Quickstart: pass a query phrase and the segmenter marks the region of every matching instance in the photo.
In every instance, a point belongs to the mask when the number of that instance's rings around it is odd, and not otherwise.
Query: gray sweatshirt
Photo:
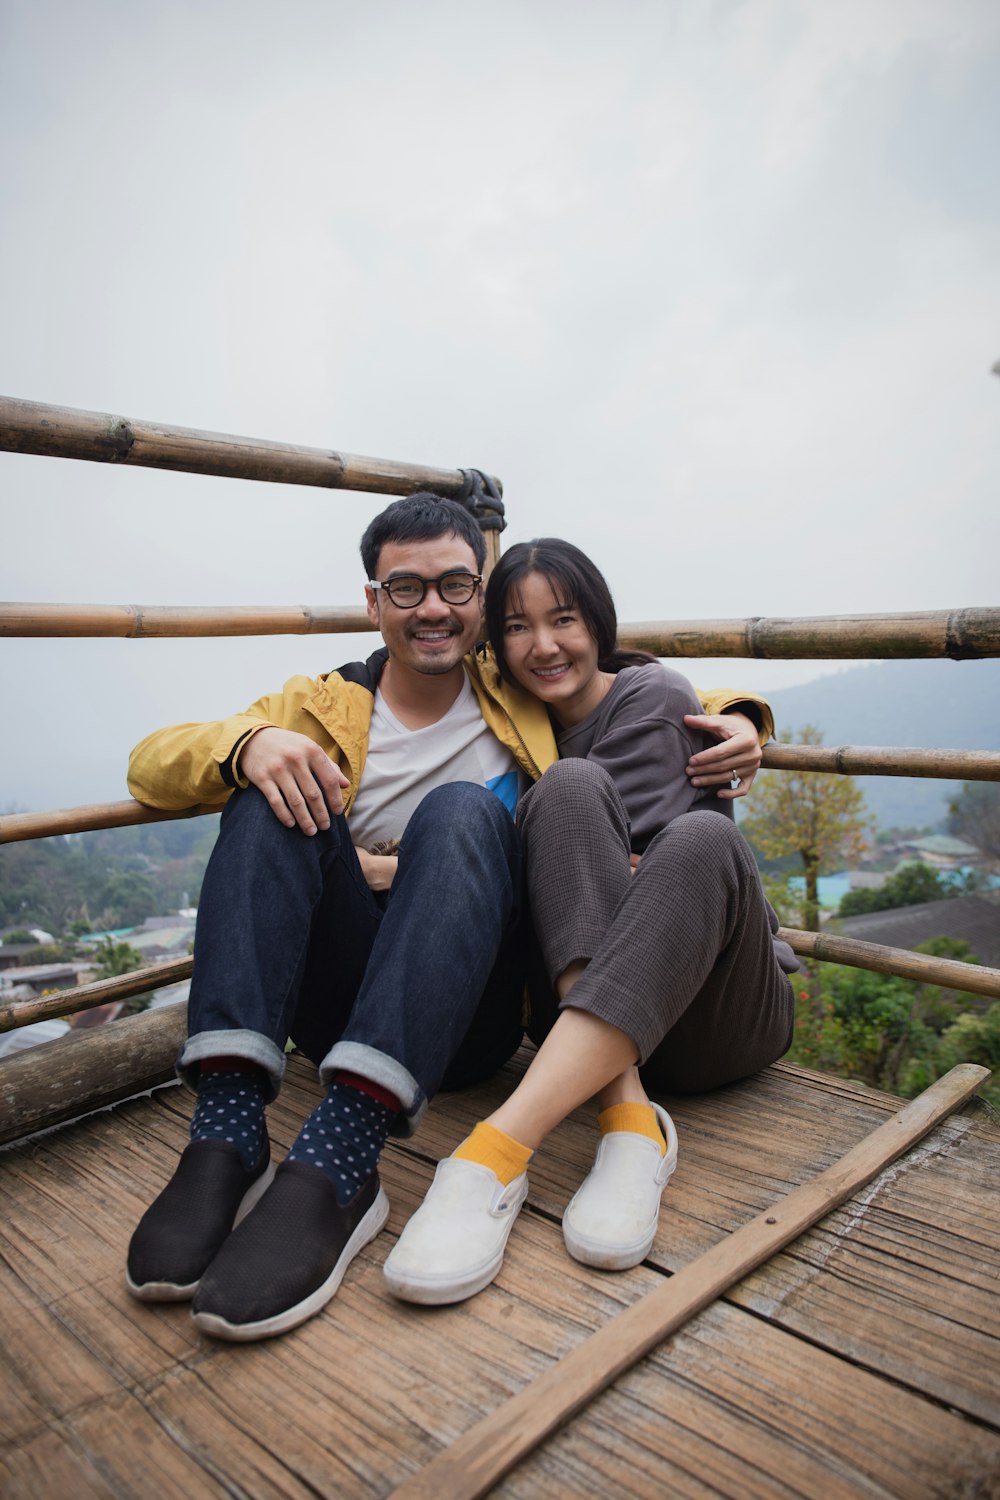
[[[710,734],[688,728],[683,721],[684,714],[702,714],[702,706],[689,681],[680,673],[657,662],[621,669],[601,703],[584,721],[555,733],[560,757],[586,758],[602,766],[611,776],[621,796],[629,819],[632,852],[642,854],[655,834],[677,816],[700,807],[734,819],[733,801],[718,799],[713,788],[693,788],[685,770],[691,755],[717,742]],[[798,971],[800,964],[789,946],[774,936],[775,955],[785,973]],[[773,910],[768,906],[772,934],[776,933],[779,923]]]
[[[588,758],[607,770],[622,797],[630,821],[632,852],[642,853],[654,835],[672,819],[696,807],[706,807],[734,818],[732,801],[717,799],[714,789],[693,788],[685,770],[691,756],[717,742],[706,733],[688,728],[683,721],[684,714],[702,714],[702,706],[690,682],[680,673],[657,662],[621,669],[599,706],[582,722],[556,733],[559,757]]]

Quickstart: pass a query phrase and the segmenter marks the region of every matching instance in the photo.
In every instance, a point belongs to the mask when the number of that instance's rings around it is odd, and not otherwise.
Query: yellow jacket
[[[322,747],[350,783],[344,790],[345,813],[350,811],[364,770],[375,689],[389,652],[383,647],[364,662],[352,663],[319,678],[292,676],[280,692],[262,696],[243,713],[208,723],[188,723],[161,729],[146,737],[130,754],[128,788],[137,801],[159,809],[176,810],[202,804],[224,804],[234,787],[248,784],[232,770],[235,754],[249,736],[262,728],[278,727],[302,733]],[[501,679],[491,650],[481,644],[464,662],[486,722],[502,744],[511,750],[519,766],[535,781],[558,757],[549,715],[544,703]],[[752,694],[718,690],[699,694],[707,714],[722,713],[740,703],[754,703],[762,718],[761,744],[773,734],[773,718],[766,702]]]

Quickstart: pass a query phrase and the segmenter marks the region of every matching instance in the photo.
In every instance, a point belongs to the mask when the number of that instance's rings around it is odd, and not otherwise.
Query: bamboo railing
[[[825,933],[817,933],[781,927],[778,935],[801,957],[888,974],[1000,1000],[1000,970]],[[189,979],[193,970],[193,958],[187,957],[165,960],[122,975],[31,999],[0,1004],[0,1034],[34,1023],[69,1015]]]
[[[620,643],[630,648],[647,650],[660,657],[717,657],[818,660],[912,658],[981,659],[1000,655],[1000,608],[977,608],[893,614],[659,622],[621,626]],[[243,606],[185,607],[27,603],[1,603],[0,637],[106,637],[129,638],[337,633],[370,630],[370,622],[361,608],[303,605],[282,607]]]
[[[623,645],[666,657],[690,657],[715,656],[768,659],[946,658],[964,660],[1000,656],[1000,608],[977,607],[943,611],[794,618],[779,617],[683,622],[654,622],[624,626],[620,632]]]
[[[466,479],[461,469],[435,467],[360,456],[337,451],[218,433],[0,396],[0,451],[172,470],[208,475],[403,496],[424,489],[455,499],[464,493]]]
[[[766,745],[762,753],[763,768],[838,774],[1000,781],[1000,752],[949,750],[931,750],[909,747],[822,746],[775,744]],[[0,845],[34,839],[202,816],[220,812],[222,804],[207,804],[180,810],[158,810],[128,799],[117,802],[48,811],[0,815]]]
[[[178,607],[127,605],[86,605],[0,602],[0,637],[41,638],[174,638],[370,632],[371,623],[364,609],[338,606],[246,607]]]
[[[181,957],[142,967],[124,974],[29,999],[0,1004],[0,1034],[23,1026],[57,1018],[95,1008],[106,1003],[124,1000],[153,989],[163,988],[190,978],[193,967],[193,958]]]
[[[468,495],[467,471],[367,458],[338,451],[260,440],[0,397],[0,451],[400,496],[423,489],[460,499]],[[719,657],[777,659],[947,658],[961,660],[1000,656],[1000,608],[975,607],[943,611],[794,618],[722,619],[640,623],[621,627],[622,644],[669,658]],[[206,607],[0,603],[0,636],[153,638],[361,632],[371,628],[366,614],[358,608],[334,606]],[[764,749],[764,767],[836,774],[911,776],[1000,781],[1000,753],[896,747],[773,745]],[[788,929],[781,933],[799,955],[898,975],[1000,998],[1000,971],[835,936]],[[81,1010],[188,978],[193,960],[180,958],[31,1001],[0,1005],[0,1031]],[[212,805],[165,812],[126,801],[0,817],[0,843],[204,815],[220,809]],[[169,1073],[168,1048],[176,1046],[177,1024],[147,1015],[143,1042],[135,1041],[144,1085]],[[100,1097],[122,1097],[122,1062],[110,1040],[79,1039],[115,1074]],[[499,554],[499,512],[479,495],[474,510],[487,533],[489,568]],[[46,1086],[59,1092],[54,1077]]]

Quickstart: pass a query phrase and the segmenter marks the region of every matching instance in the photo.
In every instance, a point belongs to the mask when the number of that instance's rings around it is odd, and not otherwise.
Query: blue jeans
[[[520,1042],[526,919],[522,917],[520,842],[513,820],[497,798],[481,786],[462,782],[436,788],[418,806],[401,841],[397,874],[390,894],[372,893],[366,883],[343,816],[332,819],[330,830],[309,837],[280,823],[255,787],[234,793],[226,807],[201,893],[189,1009],[189,1036],[178,1060],[178,1071],[191,1083],[202,1059],[228,1054],[255,1062],[270,1074],[272,1099],[281,1084],[288,1036],[318,1065],[325,1082],[336,1069],[354,1072],[388,1089],[402,1102],[395,1133],[410,1135],[438,1087],[462,1087],[485,1079],[513,1054]]]

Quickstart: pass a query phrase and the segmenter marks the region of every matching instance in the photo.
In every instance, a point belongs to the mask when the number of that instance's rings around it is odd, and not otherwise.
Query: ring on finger
[[[741,784],[741,778],[738,772],[734,768],[730,774],[730,780],[729,785],[731,790],[738,790]]]

